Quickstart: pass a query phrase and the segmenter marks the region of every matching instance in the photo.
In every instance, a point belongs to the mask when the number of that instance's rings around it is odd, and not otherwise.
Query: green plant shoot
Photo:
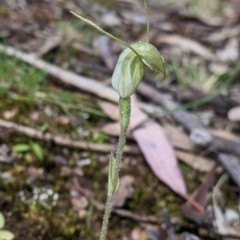
[[[113,197],[117,190],[119,185],[119,173],[121,166],[123,152],[126,139],[127,130],[129,125],[131,113],[131,102],[130,97],[135,92],[143,77],[145,71],[145,67],[148,67],[152,70],[161,72],[165,78],[166,74],[164,60],[156,47],[149,43],[149,16],[147,2],[144,0],[147,23],[147,42],[138,42],[129,44],[107,32],[91,21],[73,12],[70,12],[80,19],[93,27],[102,33],[126,46],[120,55],[116,64],[112,77],[112,85],[119,95],[120,130],[120,133],[116,156],[112,153],[110,154],[108,182],[108,193],[100,236],[100,240],[105,240],[113,202]]]
[[[5,220],[4,216],[0,211],[0,239],[9,240],[13,240],[15,236],[14,235],[13,233],[7,230],[3,229],[5,225]]]

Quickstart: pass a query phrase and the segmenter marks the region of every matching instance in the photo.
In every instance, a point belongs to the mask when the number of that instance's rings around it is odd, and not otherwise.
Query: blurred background
[[[117,96],[111,88],[111,75],[118,57],[125,46],[108,38],[70,13],[71,10],[91,20],[107,31],[128,43],[146,40],[146,19],[143,1],[129,0],[64,0],[0,0],[0,239],[54,240],[67,239],[71,240],[80,239],[89,240],[98,239],[106,196],[109,153],[116,148],[119,130],[118,122]],[[135,120],[144,116],[144,122],[138,123],[129,133],[121,174],[121,184],[115,200],[114,208],[109,227],[109,239],[135,240],[184,239],[231,239],[240,237],[239,200],[240,178],[240,63],[240,0],[148,0],[150,20],[150,43],[156,46],[165,59],[167,76],[163,82],[161,75],[147,70],[137,94],[132,116]],[[146,144],[138,134],[140,130],[146,137]]]

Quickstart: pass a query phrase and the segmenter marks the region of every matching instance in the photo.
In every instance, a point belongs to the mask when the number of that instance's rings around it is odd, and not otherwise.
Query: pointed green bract
[[[113,153],[111,153],[110,156],[109,164],[109,168],[108,185],[108,194],[109,196],[113,196],[116,191],[117,191],[119,184],[119,180],[118,176],[115,176],[114,172],[115,173],[114,169],[116,168],[116,164],[117,164],[115,157],[114,158]]]

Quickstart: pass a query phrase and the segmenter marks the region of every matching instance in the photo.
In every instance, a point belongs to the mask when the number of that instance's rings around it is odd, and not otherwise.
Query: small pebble
[[[231,108],[228,113],[228,118],[229,120],[234,122],[236,121],[240,121],[240,106],[236,106],[238,107]]]

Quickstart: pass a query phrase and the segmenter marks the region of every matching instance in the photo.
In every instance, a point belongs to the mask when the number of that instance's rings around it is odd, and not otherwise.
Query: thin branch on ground
[[[110,144],[97,144],[89,142],[83,141],[76,141],[62,137],[61,136],[46,132],[42,132],[29,127],[24,126],[11,122],[0,119],[0,125],[1,127],[14,129],[14,131],[25,135],[29,137],[44,141],[51,142],[53,142],[58,145],[63,146],[88,150],[105,153],[111,152],[113,148],[114,150],[114,145]],[[139,152],[138,148],[135,146],[126,146],[125,151],[125,153],[138,154]]]

